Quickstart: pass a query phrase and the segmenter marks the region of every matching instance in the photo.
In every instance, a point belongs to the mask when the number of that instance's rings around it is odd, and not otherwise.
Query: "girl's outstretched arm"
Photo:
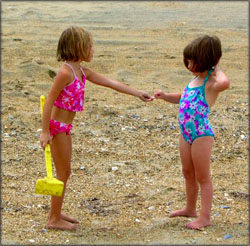
[[[180,104],[179,103],[181,97],[181,94],[179,93],[165,93],[161,90],[156,90],[154,94],[155,99],[161,99],[170,103],[176,104]]]
[[[135,96],[139,98],[143,101],[148,102],[153,100],[153,97],[152,97],[147,93],[141,90],[138,90],[130,87],[125,84],[115,80],[113,80],[102,75],[93,71],[94,70],[84,68],[85,76],[86,74],[86,79],[95,84],[100,85],[106,87],[108,87],[117,91],[123,93],[130,95]]]

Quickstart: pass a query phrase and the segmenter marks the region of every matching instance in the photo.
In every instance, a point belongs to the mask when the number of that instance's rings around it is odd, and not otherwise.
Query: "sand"
[[[1,182],[2,244],[70,244],[144,244],[160,244],[173,245],[177,244],[201,245],[205,244],[230,245],[248,245],[248,225],[248,42],[248,2],[76,2],[45,2],[2,2],[2,66],[1,71],[2,101],[2,143]],[[186,230],[184,225],[191,219],[185,218],[169,219],[169,213],[185,204],[185,191],[178,149],[179,128],[177,122],[178,106],[159,101],[145,103],[134,97],[121,94],[109,89],[87,83],[85,111],[76,116],[72,133],[73,143],[72,175],[69,181],[63,211],[79,219],[81,227],[75,232],[49,230],[45,229],[50,197],[33,194],[36,180],[45,176],[44,156],[39,143],[41,124],[39,98],[41,94],[47,95],[53,80],[53,75],[60,66],[55,57],[57,42],[62,31],[72,25],[79,25],[88,29],[94,36],[94,58],[91,63],[83,65],[114,79],[121,81],[135,88],[141,89],[153,94],[155,89],[161,89],[167,92],[181,92],[192,76],[185,68],[182,61],[182,52],[187,43],[202,34],[217,35],[222,40],[223,54],[220,65],[231,81],[230,89],[222,93],[211,111],[210,120],[216,135],[212,156],[211,170],[214,187],[214,195],[212,211],[212,226],[201,231]],[[198,200],[198,212],[201,206]]]

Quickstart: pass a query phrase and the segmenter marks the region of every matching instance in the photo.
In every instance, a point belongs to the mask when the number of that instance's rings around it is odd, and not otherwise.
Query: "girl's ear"
[[[216,76],[216,69],[218,65],[218,62],[216,65],[212,67],[213,69],[212,73],[211,74],[212,76]]]

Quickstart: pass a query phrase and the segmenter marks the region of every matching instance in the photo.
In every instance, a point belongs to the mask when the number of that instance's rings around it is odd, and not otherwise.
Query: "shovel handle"
[[[52,172],[51,155],[50,146],[48,143],[45,148],[45,158],[46,166],[47,176],[48,178],[52,178],[53,176],[52,177]],[[43,109],[45,101],[45,97],[46,96],[42,95],[40,97],[41,114],[42,117],[43,114]]]
[[[43,109],[45,101],[45,97],[46,96],[42,95],[40,97],[40,102],[41,112],[41,116],[43,116]]]
[[[51,156],[50,146],[48,143],[45,148],[45,158],[46,166],[47,176],[48,178],[52,178],[53,177],[52,175],[52,171]]]

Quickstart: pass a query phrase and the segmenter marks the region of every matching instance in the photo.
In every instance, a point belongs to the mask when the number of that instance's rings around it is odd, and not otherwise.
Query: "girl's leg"
[[[182,216],[191,217],[195,217],[197,216],[196,209],[196,205],[198,193],[198,184],[195,176],[195,172],[192,160],[191,153],[191,145],[186,142],[183,138],[184,137],[180,136],[180,154],[182,165],[182,170],[185,180],[186,194],[187,204],[182,209],[178,210],[175,211],[170,214],[170,217]]]
[[[56,169],[56,178],[64,182],[64,189],[62,197],[52,196],[51,199],[51,208],[49,214],[49,219],[47,225],[48,228],[67,230],[71,230],[76,229],[77,226],[63,219],[61,214],[61,210],[66,188],[67,181],[70,175],[71,170],[71,166],[70,164],[71,160],[72,148],[71,135],[68,136],[64,133],[60,133],[54,137],[51,147],[51,151]]]
[[[78,225],[79,221],[74,218],[61,213],[61,218],[72,223],[77,223]],[[72,139],[70,134],[68,137],[71,139],[69,139],[70,141],[70,154],[69,152],[70,156],[70,160],[71,162],[72,152]],[[63,196],[65,192],[65,188],[63,194]],[[65,136],[67,137],[67,135]]]
[[[210,175],[210,161],[213,142],[213,137],[202,137],[195,140],[192,145],[191,152],[195,170],[197,180],[200,185],[201,193],[201,212],[199,217],[195,220],[187,224],[187,228],[194,229],[199,229],[211,225],[210,216],[212,204],[213,188]]]

